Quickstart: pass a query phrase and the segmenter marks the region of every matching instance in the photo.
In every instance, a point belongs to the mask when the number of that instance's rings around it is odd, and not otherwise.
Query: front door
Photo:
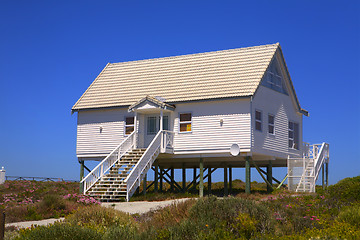
[[[155,136],[158,132],[160,128],[160,116],[158,115],[146,115],[145,118],[145,123],[146,129],[145,127],[144,142],[144,146],[147,148]],[[169,130],[169,121],[167,120],[170,118],[166,115],[164,115],[163,118],[163,129],[165,130]]]

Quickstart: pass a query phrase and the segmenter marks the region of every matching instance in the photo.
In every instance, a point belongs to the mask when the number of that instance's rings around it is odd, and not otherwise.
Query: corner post
[[[159,182],[160,192],[164,191],[163,190],[163,174],[164,168],[160,166],[160,184]]]
[[[246,182],[245,189],[245,193],[250,194],[251,192],[251,178],[250,173],[251,175],[250,166],[250,156],[247,156],[245,159],[245,174]]]
[[[328,181],[329,171],[328,167],[329,163],[326,163],[326,190],[328,187]]]
[[[134,144],[134,149],[138,148],[137,147],[137,113],[135,110],[134,121],[134,133],[135,131],[134,141],[133,146]]]
[[[199,165],[200,171],[200,176],[199,191],[199,197],[203,197],[203,158],[200,158],[200,167]]]
[[[209,167],[208,170],[208,195],[212,194],[211,193],[211,180],[212,182],[211,176],[212,172],[211,171],[211,167]]]
[[[325,162],[322,166],[322,189],[325,190],[325,178],[324,174],[325,164],[326,164]]]
[[[232,168],[233,167],[229,166],[229,191],[230,195],[232,191]]]
[[[197,181],[196,174],[196,170],[197,172],[196,167],[194,167],[193,170],[193,187],[192,188],[195,192],[196,188],[196,179]]]
[[[145,174],[143,182],[143,194],[146,195],[147,181],[147,174]]]
[[[171,180],[170,191],[173,192],[174,190],[174,167],[171,167],[170,172],[171,170]]]

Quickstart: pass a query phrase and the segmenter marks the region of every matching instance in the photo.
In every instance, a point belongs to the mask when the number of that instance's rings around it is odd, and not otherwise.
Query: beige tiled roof
[[[173,103],[186,101],[248,96],[253,95],[259,85],[260,81],[279,45],[275,44],[202,53],[170,57],[143,60],[108,64],[72,108],[73,111],[84,109],[105,107],[128,106],[133,104],[148,95],[161,97],[165,99],[167,103]]]

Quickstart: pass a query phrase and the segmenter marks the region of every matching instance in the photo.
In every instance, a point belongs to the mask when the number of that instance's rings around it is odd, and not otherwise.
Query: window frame
[[[273,135],[275,135],[275,115],[273,114],[268,113],[268,134]],[[270,116],[274,117],[273,118],[273,123],[270,123]],[[273,129],[273,133],[270,132],[270,129],[271,125]]]
[[[192,125],[193,117],[193,113],[191,112],[179,112],[179,113],[178,117],[179,115],[178,121],[179,119],[178,129],[178,133],[184,134],[185,133],[192,133],[193,129],[193,123]],[[191,131],[181,131],[181,124],[189,124],[190,122],[191,127]],[[189,121],[181,121],[181,114],[190,114],[191,118],[191,120]]]
[[[288,145],[289,149],[298,150],[300,150],[300,124],[298,122],[289,120],[288,123]],[[296,133],[295,128],[295,123],[297,126],[297,135],[294,133]],[[291,139],[290,135],[290,131],[291,132],[293,133],[293,137]],[[290,128],[290,123],[294,124],[293,125],[293,129]],[[292,146],[290,146],[290,141],[292,141]],[[296,144],[297,142],[297,146]]]
[[[125,116],[124,119],[124,136],[128,136],[134,131],[135,131],[135,123],[136,125],[135,120],[135,116]],[[129,127],[133,127],[134,130],[133,131],[127,134],[126,132],[126,128]],[[129,118],[133,118],[133,124],[127,124],[126,119]]]
[[[146,135],[157,135],[155,134],[159,131],[158,127],[159,128],[158,122],[156,121],[158,121],[158,117],[154,115],[154,116],[149,115],[151,116],[146,116]],[[155,131],[153,132],[149,132],[149,119],[151,118],[155,118],[155,122],[154,120],[155,126]]]
[[[255,118],[255,125],[254,127],[256,131],[258,131],[262,132],[263,128],[262,127],[263,123],[262,125],[263,118],[262,115],[262,111],[257,109],[255,109],[254,120]],[[260,114],[261,119],[259,121],[256,117],[256,112],[259,112]],[[259,122],[260,124],[260,129],[261,130],[257,129],[257,127],[256,123]]]

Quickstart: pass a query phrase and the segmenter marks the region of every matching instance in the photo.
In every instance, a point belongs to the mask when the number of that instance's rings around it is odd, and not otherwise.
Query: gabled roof
[[[146,96],[159,96],[165,99],[166,103],[174,103],[188,101],[224,98],[253,96],[269,64],[280,45],[274,44],[243,48],[169,57],[135,61],[107,64],[99,75],[72,108],[72,111],[87,109],[106,108],[111,107],[130,106]]]
[[[142,104],[146,102],[149,102],[154,104],[160,108],[165,109],[174,110],[175,108],[175,106],[168,104],[154,97],[148,95],[132,105],[128,108],[128,111],[132,111]]]

